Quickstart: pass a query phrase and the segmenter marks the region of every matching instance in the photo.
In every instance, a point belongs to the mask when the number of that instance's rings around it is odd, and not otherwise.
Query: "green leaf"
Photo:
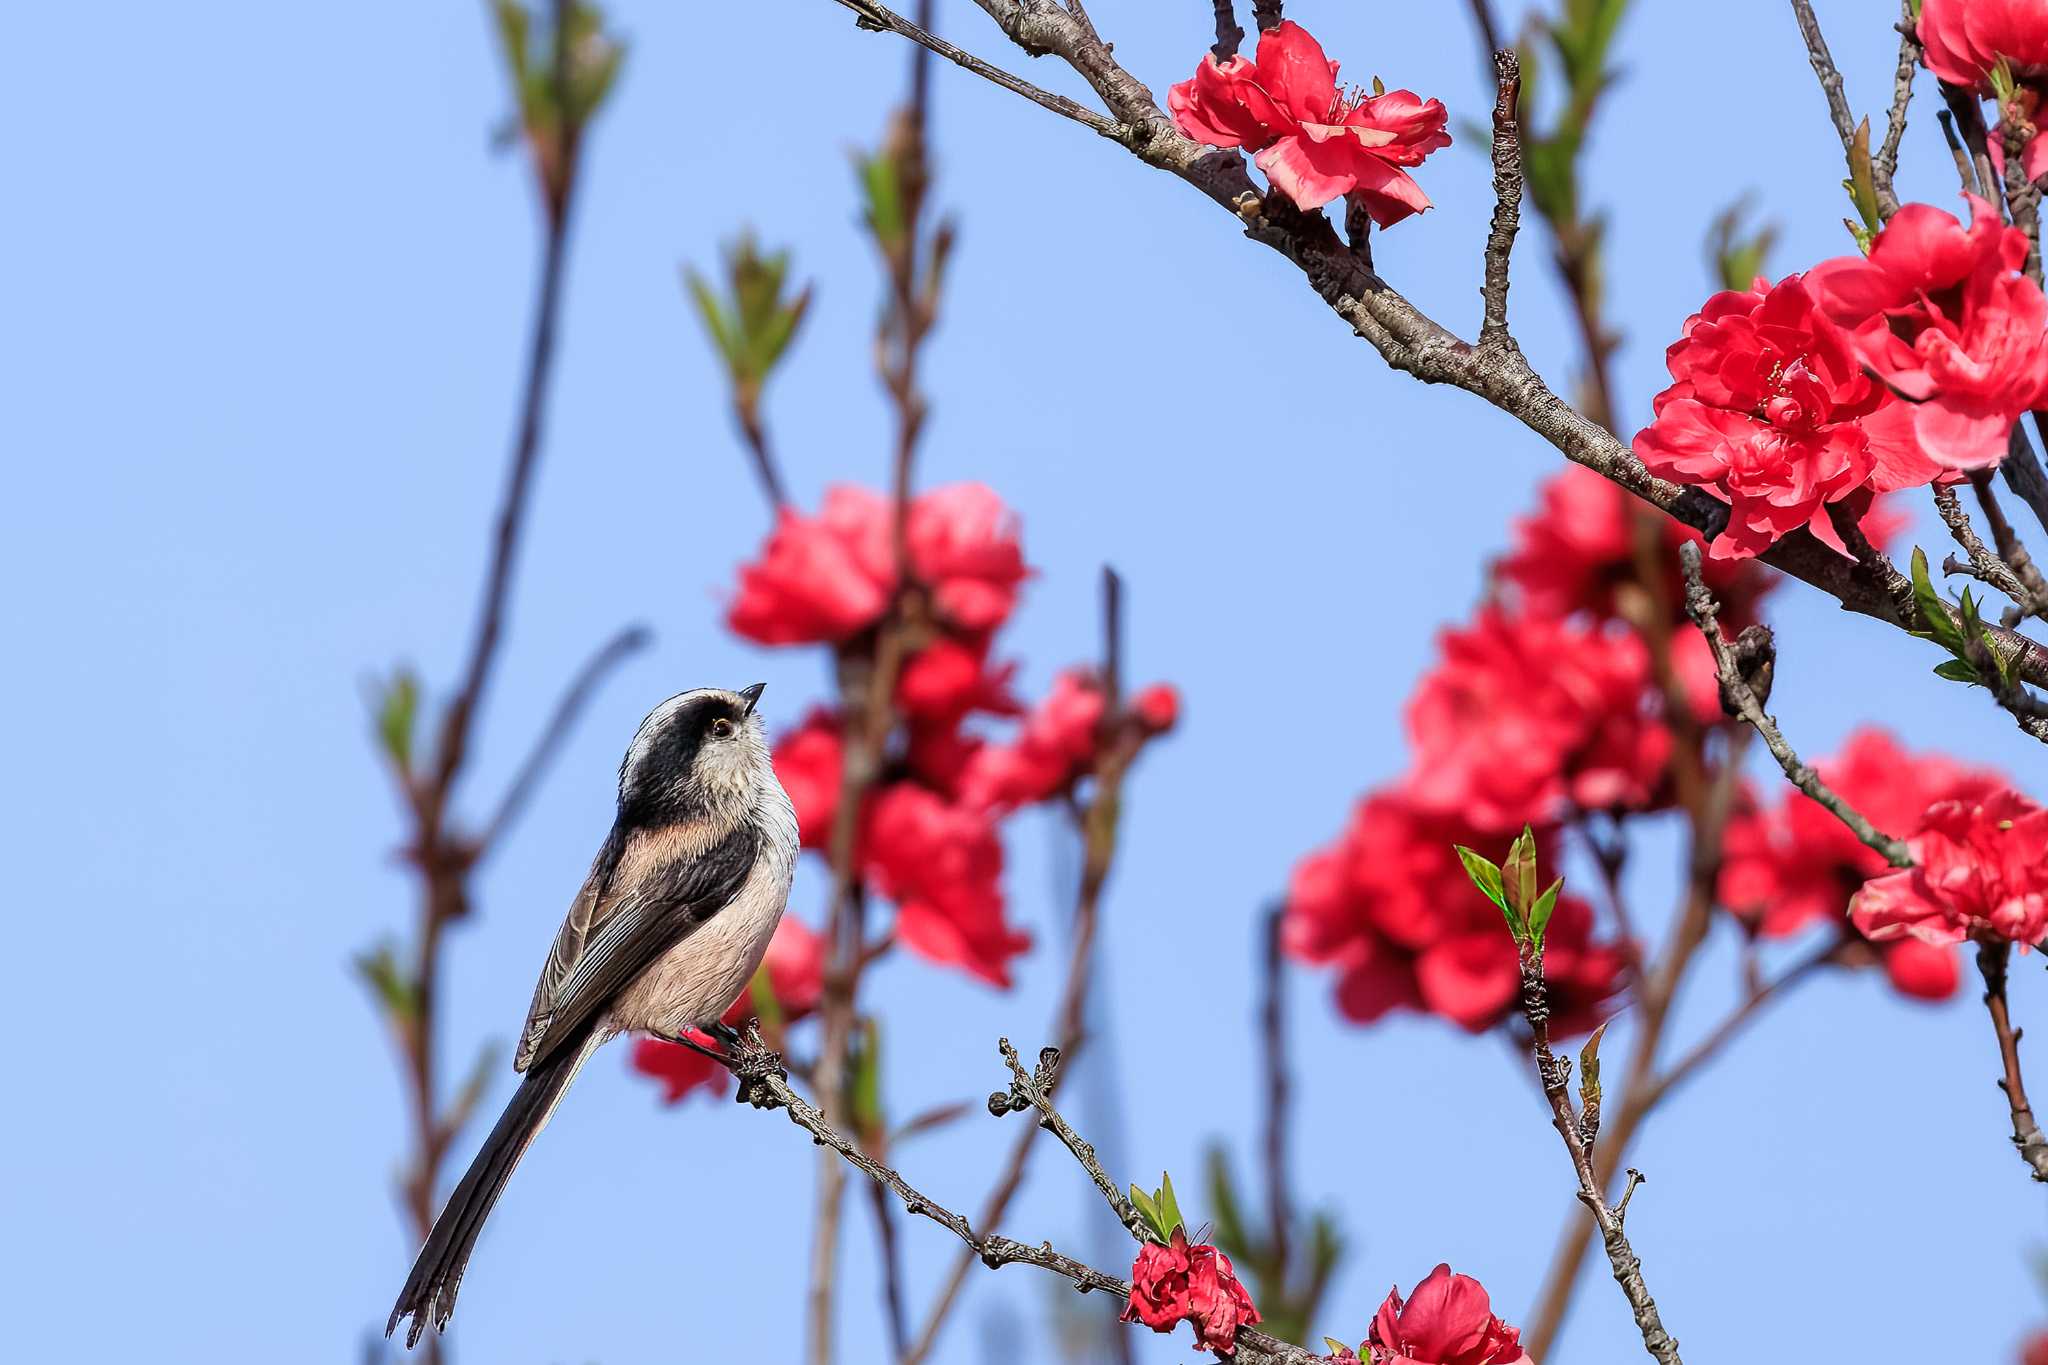
[[[894,160],[884,152],[858,162],[859,176],[866,197],[867,221],[871,231],[885,245],[900,239],[904,226],[899,178]]]
[[[393,944],[388,939],[355,957],[353,966],[396,1027],[410,1027],[417,1014],[418,994],[415,983],[399,965]]]
[[[1867,116],[1860,123],[1847,151],[1850,176],[1844,183],[1866,230],[1874,234],[1881,225],[1874,185],[1870,146],[1870,127]]]
[[[1162,1171],[1162,1183],[1159,1193],[1158,1207],[1164,1221],[1169,1239],[1174,1229],[1186,1227],[1169,1175]]]
[[[387,756],[401,772],[410,771],[420,692],[418,676],[408,668],[400,668],[383,690],[377,701],[375,723],[379,744]]]
[[[1137,1186],[1132,1184],[1129,1190],[1131,1202],[1155,1237],[1162,1243],[1170,1242],[1170,1230],[1161,1232],[1161,1216],[1155,1201]]]
[[[1536,848],[1532,830],[1527,824],[1513,843],[1501,867],[1503,889],[1510,905],[1526,920],[1537,897]]]
[[[1929,635],[1960,658],[1964,651],[1964,637],[1949,614],[1947,605],[1931,583],[1925,552],[1916,546],[1913,551],[1910,564],[1913,592],[1916,606]]]
[[[1552,916],[1563,881],[1561,875],[1538,897],[1529,914],[1528,920],[1530,941],[1533,947],[1539,950],[1543,947],[1547,925]]]
[[[1486,897],[1500,909],[1517,945],[1525,940],[1526,930],[1520,916],[1510,905],[1504,891],[1502,873],[1491,861],[1470,848],[1453,844],[1471,881]]]
[[[1579,1052],[1580,1074],[1580,1089],[1583,1108],[1589,1113],[1597,1115],[1602,1098],[1599,1051],[1608,1021],[1603,1021],[1595,1029]]]
[[[1933,670],[1935,675],[1946,680],[1972,685],[1980,685],[1980,680],[1974,667],[1964,660],[1958,659],[1949,659],[1935,666]]]
[[[771,1033],[781,1028],[784,1022],[785,1014],[776,995],[768,968],[764,965],[757,970],[750,984],[750,997],[754,1013],[764,1029]]]
[[[862,1021],[863,1029],[856,1037],[861,1041],[853,1058],[853,1072],[849,1089],[850,1106],[857,1131],[864,1135],[875,1135],[884,1132],[880,1091],[881,1051],[878,1022],[870,1016]]]
[[[722,358],[737,378],[743,358],[737,327],[707,281],[694,268],[684,267],[686,289],[698,309],[700,318]]]

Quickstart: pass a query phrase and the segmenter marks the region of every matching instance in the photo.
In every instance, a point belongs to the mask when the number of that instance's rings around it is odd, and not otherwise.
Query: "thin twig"
[[[1261,1002],[1262,1059],[1266,1094],[1264,1142],[1271,1257],[1279,1275],[1285,1275],[1290,1264],[1293,1217],[1289,1164],[1292,1079],[1288,1068],[1285,1022],[1285,958],[1282,946],[1285,906],[1277,904],[1268,912],[1264,926],[1263,987]]]
[[[1592,1148],[1569,1093],[1569,1063],[1558,1060],[1551,1051],[1549,1032],[1550,1009],[1540,947],[1524,951],[1522,967],[1522,1009],[1532,1033],[1532,1050],[1554,1125],[1565,1145],[1578,1180],[1578,1197],[1587,1207],[1600,1234],[1615,1279],[1629,1303],[1647,1352],[1664,1365],[1681,1365],[1677,1341],[1667,1332],[1641,1273],[1641,1265],[1628,1240],[1620,1213],[1609,1205],[1593,1160]]]
[[[1210,51],[1218,63],[1227,62],[1238,53],[1244,37],[1244,29],[1235,21],[1233,0],[1214,0],[1213,8],[1215,40]]]
[[[791,1088],[775,1055],[764,1047],[757,1026],[750,1029],[731,1064],[740,1081],[739,1100],[761,1109],[782,1111],[820,1144],[896,1196],[910,1215],[930,1219],[966,1244],[976,1259],[993,1270],[1009,1264],[1030,1264],[1064,1277],[1081,1292],[1102,1292],[1122,1301],[1131,1293],[1130,1283],[1055,1250],[1048,1241],[1032,1247],[998,1235],[976,1233],[967,1219],[924,1194],[892,1167],[869,1155]],[[1253,1365],[1315,1365],[1322,1357],[1251,1328],[1240,1328],[1236,1342],[1238,1358]],[[1021,1074],[1033,1108],[1044,1102],[1040,1121],[1071,1136],[1072,1131],[1015,1060],[1015,1051],[1004,1044],[1014,1078]],[[1067,1144],[1095,1178],[1100,1171],[1091,1148],[1077,1137]],[[1137,1215],[1125,1203],[1121,1211],[1131,1214],[1125,1225],[1142,1241],[1143,1221],[1130,1228]],[[1119,1207],[1120,1195],[1111,1201],[1113,1210]]]
[[[550,720],[477,841],[480,854],[494,848],[503,833],[518,816],[599,683],[618,663],[647,646],[652,637],[648,628],[636,624],[620,631],[587,661],[561,697]]]
[[[902,1361],[908,1348],[908,1332],[903,1285],[903,1266],[887,1190],[882,1184],[872,1184],[870,1190],[872,1207],[881,1254],[883,1274],[883,1298],[893,1357]]]
[[[1076,809],[1075,820],[1083,840],[1083,864],[1076,895],[1068,963],[1055,1021],[1056,1048],[1069,1066],[1086,1041],[1086,1016],[1103,892],[1114,860],[1123,783],[1139,743],[1121,713],[1123,663],[1121,581],[1107,566],[1103,572],[1103,631],[1102,675],[1105,697],[1094,783],[1087,802]],[[980,1226],[996,1227],[1023,1184],[1038,1126],[1022,1128],[979,1215]],[[911,1349],[901,1355],[905,1365],[915,1365],[928,1357],[962,1289],[973,1258],[969,1252],[955,1258]]]
[[[833,0],[856,15],[859,27],[896,33],[963,68],[1108,138],[1120,136],[1116,122],[1063,96],[1049,92],[987,62],[924,29],[899,14],[866,0]]]
[[[1483,323],[1480,336],[1481,346],[1506,344],[1508,340],[1508,295],[1510,284],[1510,259],[1519,224],[1519,210],[1524,180],[1517,117],[1521,81],[1519,60],[1513,49],[1499,49],[1493,54],[1497,92],[1494,109],[1491,154],[1495,201],[1483,264]]]
[[[1952,485],[1937,485],[1932,494],[1938,512],[1956,542],[1966,553],[1971,574],[2005,595],[2022,608],[2030,607],[2030,598],[2011,567],[1986,547],[1976,533]]]
[[[1800,791],[1829,811],[1865,845],[1880,854],[1895,868],[1913,865],[1905,843],[1876,829],[1870,821],[1823,782],[1816,771],[1800,760],[1769,715],[1764,711],[1718,625],[1718,606],[1702,578],[1700,551],[1696,543],[1688,543],[1680,548],[1686,584],[1686,608],[1713,653],[1725,710],[1753,728],[1763,740],[1787,778]]]
[[[1977,960],[1985,986],[1984,1000],[1998,1040],[2003,1074],[1998,1084],[2008,1100],[2013,1127],[2012,1142],[2038,1181],[2048,1182],[2048,1138],[2044,1136],[2035,1119],[2024,1087],[2017,1047],[2023,1033],[2011,1024],[2007,996],[2007,966],[2012,945],[2002,939],[1979,942]]]
[[[1809,0],[1790,0],[1812,66],[1823,90],[1831,119],[1846,156],[1851,154],[1856,134],[1856,121],[1846,100],[1843,78],[1832,57]]]
[[[1914,0],[1901,0],[1901,18],[1897,27],[1900,37],[1892,103],[1888,113],[1885,135],[1872,164],[1872,176],[1880,218],[1888,220],[1900,206],[1894,188],[1894,180],[1921,50],[1913,20]]]
[[[1980,472],[1970,477],[1978,502],[1991,529],[1998,555],[2011,570],[2026,592],[2027,604],[2024,615],[2048,617],[2048,582],[2008,519],[1994,490],[1988,472]],[[2022,429],[2015,425],[2013,441],[2015,446],[2025,447],[2030,456],[2031,448]],[[2007,619],[2004,625],[2017,625],[2017,619]]]
[[[471,748],[476,719],[491,679],[507,617],[514,572],[539,457],[553,369],[571,223],[581,124],[572,118],[561,128],[560,159],[553,177],[537,157],[534,168],[546,208],[542,254],[517,423],[468,655],[423,773],[407,768],[399,774],[414,825],[404,853],[417,871],[421,888],[418,943],[411,979],[411,1007],[399,1025],[415,1151],[402,1185],[406,1209],[419,1242],[429,1237],[439,1206],[439,1169],[461,1125],[439,1110],[437,1026],[441,979],[440,958],[446,926],[469,913],[469,881],[482,845],[454,828],[451,800]],[[568,0],[555,0],[553,95],[566,109],[573,45],[566,40]],[[429,1339],[425,1365],[439,1360],[439,1343]]]
[[[1645,1108],[1654,1107],[1679,1086],[1694,1076],[1744,1030],[1768,1004],[1834,962],[1839,944],[1831,942],[1771,979],[1751,989],[1734,1009],[1704,1037],[1660,1074],[1647,1089],[1642,1101]]]
[[[1219,206],[1246,235],[1291,260],[1334,312],[1393,367],[1424,381],[1456,386],[1513,416],[1563,454],[1709,537],[1725,527],[1726,507],[1701,491],[1654,478],[1615,434],[1558,398],[1519,351],[1477,350],[1426,315],[1362,263],[1323,215],[1288,212],[1253,186],[1241,156],[1219,154],[1180,133],[1141,82],[1117,63],[1108,44],[1062,9],[1007,0],[976,0],[1006,34],[1026,50],[1058,56],[1086,81],[1113,111],[1118,125],[1108,134],[1147,164],[1183,179]],[[1918,629],[1910,581],[1880,564],[1849,563],[1806,531],[1784,537],[1760,557],[1763,562],[1820,589],[1847,609],[1907,630]],[[2010,649],[2024,681],[2048,684],[2048,648],[1995,627],[1986,630]],[[866,10],[886,17],[885,6],[860,0]]]

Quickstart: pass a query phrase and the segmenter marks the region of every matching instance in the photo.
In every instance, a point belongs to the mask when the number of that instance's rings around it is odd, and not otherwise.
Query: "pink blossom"
[[[1328,60],[1318,42],[1295,22],[1286,21],[1260,35],[1256,60],[1234,55],[1225,63],[1205,54],[1194,78],[1171,87],[1168,103],[1177,126],[1190,137],[1214,146],[1247,148],[1274,186],[1302,209],[1315,210],[1343,196],[1356,196],[1379,226],[1387,227],[1431,204],[1404,168],[1419,166],[1432,151],[1449,145],[1444,105],[1401,89],[1373,95],[1338,88],[1338,64]]]

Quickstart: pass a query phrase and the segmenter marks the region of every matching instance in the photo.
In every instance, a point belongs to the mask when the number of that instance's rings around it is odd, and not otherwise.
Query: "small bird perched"
[[[733,692],[701,688],[670,697],[644,718],[621,765],[615,821],[560,929],[542,971],[513,1063],[524,1079],[438,1218],[389,1317],[387,1336],[409,1315],[408,1347],[415,1345],[430,1320],[438,1332],[449,1319],[465,1266],[484,1223],[525,1150],[546,1123],[582,1065],[600,1045],[622,1032],[641,1031],[682,1043],[686,1029],[703,1029],[730,1045],[737,1040],[720,1021],[759,967],[786,904],[800,839],[794,810],[774,771],[762,721],[755,713],[762,683]]]

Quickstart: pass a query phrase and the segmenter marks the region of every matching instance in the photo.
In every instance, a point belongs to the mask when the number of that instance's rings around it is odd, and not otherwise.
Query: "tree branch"
[[[1907,114],[1921,51],[1913,20],[1914,0],[1901,0],[1899,25],[1900,43],[1894,77],[1893,99],[1887,118],[1886,132],[1872,165],[1872,176],[1880,217],[1887,220],[1898,210],[1899,203],[1893,187],[1900,148],[1907,124]]]
[[[977,1233],[967,1219],[921,1192],[893,1168],[866,1154],[819,1110],[792,1089],[778,1059],[762,1042],[757,1024],[750,1028],[729,1064],[739,1080],[738,1100],[759,1109],[784,1111],[790,1121],[897,1198],[911,1216],[929,1219],[963,1241],[974,1258],[993,1270],[1012,1264],[1033,1265],[1065,1278],[1083,1293],[1102,1291],[1117,1300],[1129,1299],[1130,1282],[1103,1272],[1042,1242],[1035,1248],[998,1235]],[[1039,1122],[1061,1137],[1135,1236],[1142,1239],[1143,1224],[1095,1160],[1092,1147],[1078,1137],[1051,1105],[1044,1087],[1022,1068],[1006,1039],[1001,1045],[1012,1072],[1012,1090],[992,1096],[1006,1101],[1021,1094],[1024,1106],[1039,1110]],[[1249,1327],[1238,1329],[1238,1358],[1252,1365],[1317,1365],[1321,1357]]]
[[[1105,137],[1118,137],[1116,123],[1070,99],[1045,90],[1003,70],[937,36],[887,8],[861,0],[833,0],[855,14],[858,26],[871,31],[896,33],[963,68],[1064,117],[1080,123]]]
[[[1083,842],[1083,865],[1076,896],[1069,960],[1056,1017],[1056,1051],[1070,1063],[1086,1040],[1086,1003],[1090,987],[1102,896],[1114,859],[1124,780],[1140,745],[1121,713],[1121,680],[1123,673],[1121,582],[1112,568],[1103,568],[1103,648],[1102,677],[1105,694],[1097,770],[1089,800],[1076,816]],[[996,1183],[985,1201],[978,1221],[983,1227],[997,1226],[1023,1183],[1038,1128],[1035,1124],[1019,1131]],[[965,1250],[954,1261],[911,1350],[901,1354],[904,1365],[915,1365],[928,1357],[961,1290],[974,1256]]]
[[[1222,63],[1237,55],[1245,35],[1243,29],[1235,21],[1233,0],[1214,0],[1213,9],[1215,39],[1211,52],[1217,62]]]
[[[1426,382],[1451,384],[1508,413],[1571,459],[1710,537],[1725,525],[1725,508],[1697,489],[1683,488],[1652,476],[1624,443],[1557,397],[1516,348],[1475,348],[1430,319],[1361,262],[1322,214],[1302,214],[1277,195],[1261,195],[1250,180],[1240,154],[1204,147],[1181,134],[1154,101],[1149,90],[1115,62],[1107,45],[1071,15],[1052,6],[1024,6],[1013,0],[976,0],[1025,51],[1057,54],[1097,91],[1119,120],[1111,136],[1147,164],[1180,177],[1230,213],[1249,237],[1281,253],[1296,265],[1327,304],[1392,366]],[[1785,537],[1762,557],[1765,562],[1824,591],[1850,610],[1910,631],[1920,627],[1909,581],[1883,561],[1852,563],[1804,531]],[[2011,631],[1986,627],[2011,651],[2026,682],[2048,685],[2048,649]],[[887,18],[884,7],[862,0],[865,8]]]
[[[1724,709],[1757,731],[1793,786],[1829,811],[1865,845],[1881,855],[1895,868],[1913,865],[1905,843],[1876,829],[1871,822],[1824,783],[1817,772],[1800,760],[1759,701],[1745,676],[1735,652],[1718,628],[1718,606],[1702,579],[1700,551],[1697,544],[1687,543],[1680,550],[1686,585],[1686,608],[1713,653]],[[1764,627],[1750,627],[1751,631],[1764,632],[1759,638],[1769,641]]]
[[[1846,100],[1843,78],[1832,57],[1809,0],[1790,0],[1812,66],[1825,96],[1831,120],[1841,142],[1845,156],[1850,155],[1856,136],[1856,121]]]
[[[1667,1332],[1643,1278],[1640,1263],[1625,1234],[1622,1210],[1610,1207],[1593,1161],[1591,1134],[1583,1130],[1569,1093],[1570,1063],[1558,1060],[1551,1051],[1549,1036],[1549,1009],[1541,948],[1525,949],[1522,966],[1522,1008],[1532,1034],[1532,1048],[1544,1094],[1550,1105],[1553,1124],[1564,1143],[1578,1179],[1578,1198],[1586,1205],[1599,1232],[1616,1281],[1630,1305],[1647,1352],[1664,1365],[1681,1365],[1677,1341]],[[1632,1195],[1638,1176],[1632,1178],[1629,1191]]]
[[[1521,84],[1519,59],[1513,49],[1498,49],[1493,54],[1497,91],[1494,109],[1491,155],[1495,201],[1483,263],[1481,348],[1508,344],[1508,298],[1511,254],[1519,223],[1519,207],[1524,184],[1517,113]]]
[[[2006,989],[2011,944],[2003,940],[1989,940],[1978,943],[1977,961],[1985,986],[1984,1000],[1998,1041],[2003,1073],[1998,1085],[2007,1097],[2013,1125],[2012,1142],[2038,1182],[2048,1182],[2048,1143],[2035,1119],[2024,1087],[2017,1047],[2023,1033],[2011,1024]]]
[[[479,838],[479,853],[490,851],[521,811],[597,686],[610,671],[628,657],[644,648],[652,638],[646,626],[634,625],[621,630],[585,663],[557,704],[554,713]]]

